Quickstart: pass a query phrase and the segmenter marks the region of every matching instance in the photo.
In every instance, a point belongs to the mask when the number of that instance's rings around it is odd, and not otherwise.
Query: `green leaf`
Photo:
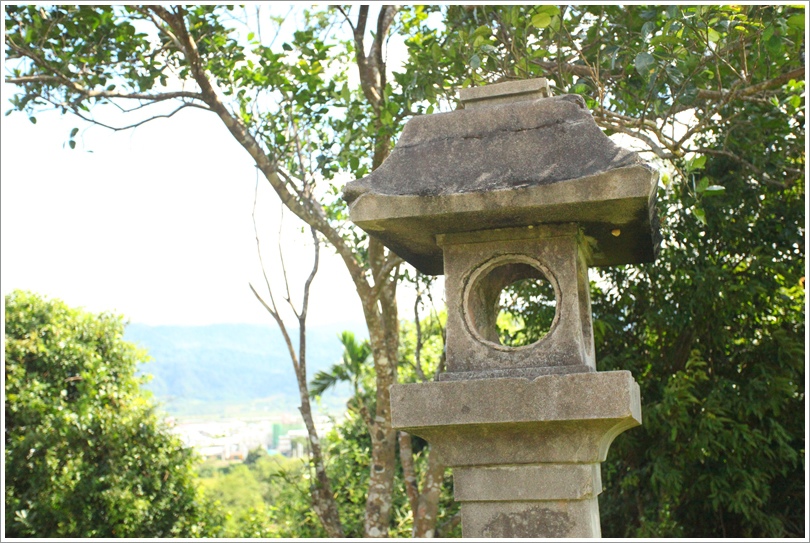
[[[705,225],[707,223],[706,219],[705,212],[702,208],[698,207],[693,207],[692,211],[697,220]]]
[[[674,85],[679,86],[683,83],[683,75],[681,71],[675,66],[670,65],[666,67],[665,71],[666,71],[667,75]]]
[[[286,51],[292,51],[293,49],[293,47],[287,43],[286,42],[282,44],[282,49]]]
[[[796,14],[791,16],[787,20],[787,25],[792,28],[802,31],[804,31],[805,27],[805,14]]]
[[[709,28],[708,31],[708,40],[712,43],[717,43],[720,39],[720,35],[718,32],[713,29]]]
[[[78,133],[79,129],[76,127],[75,127],[71,130],[70,134],[70,138],[72,138]]]
[[[701,155],[691,158],[687,163],[685,167],[688,172],[705,168],[706,159],[707,159],[706,155]]]
[[[537,14],[543,13],[547,14],[552,17],[560,14],[560,10],[558,6],[547,4],[549,5],[542,5],[537,8]]]
[[[476,54],[475,54],[471,57],[470,62],[470,66],[474,69],[478,69],[481,65],[481,61],[480,57]]]
[[[655,58],[650,54],[646,52],[640,52],[635,58],[634,64],[637,71],[640,75],[644,76],[648,76],[654,71],[656,63]]]
[[[708,185],[703,191],[703,196],[709,196],[723,194],[726,189],[723,185]]]
[[[704,176],[697,184],[695,189],[698,194],[702,193],[708,188],[709,184],[709,178]],[[706,157],[702,157],[700,158],[704,158]]]
[[[479,36],[485,38],[490,36],[492,32],[490,28],[486,25],[482,25],[475,29],[475,31],[470,36],[474,38]]]
[[[780,54],[784,46],[783,39],[781,36],[774,34],[769,38],[765,44],[767,50],[772,56],[776,56]]]
[[[531,24],[535,27],[541,29],[548,27],[551,23],[551,15],[545,12],[541,12],[534,15],[531,20]]]
[[[36,117],[31,116],[30,115],[29,120],[32,124],[36,124],[37,122],[37,121]]]
[[[68,143],[70,148],[73,149],[75,149],[76,144],[75,140],[70,139]]]

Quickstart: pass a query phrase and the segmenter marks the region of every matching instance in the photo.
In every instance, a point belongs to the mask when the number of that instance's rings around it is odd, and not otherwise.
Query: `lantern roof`
[[[343,190],[352,221],[425,274],[443,273],[442,248],[436,243],[436,235],[557,223],[577,223],[592,242],[591,267],[654,261],[659,239],[655,202],[658,174],[634,152],[617,146],[599,129],[580,95],[549,96],[547,81],[540,79],[497,84],[461,91],[462,108],[452,112],[414,117],[406,125],[392,153],[376,171],[361,179],[348,183]]]

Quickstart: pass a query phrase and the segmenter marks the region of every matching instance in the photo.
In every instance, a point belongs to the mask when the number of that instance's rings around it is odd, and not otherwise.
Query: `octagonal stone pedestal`
[[[639,388],[628,371],[603,372],[542,375],[532,380],[521,378],[499,378],[396,385],[391,388],[392,426],[426,439],[454,473],[455,499],[461,503],[463,537],[601,537],[597,496],[601,491],[600,467],[614,438],[625,430],[641,424]]]

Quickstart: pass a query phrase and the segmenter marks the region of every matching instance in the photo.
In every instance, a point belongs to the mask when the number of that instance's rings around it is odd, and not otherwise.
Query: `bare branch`
[[[271,304],[266,303],[251,284],[249,285],[255,296],[270,314],[276,322],[283,336],[289,352],[296,373],[300,372],[299,360],[292,343],[290,336],[277,308],[273,295],[273,291],[266,273],[266,270],[261,253],[260,242],[256,220],[256,209],[258,190],[258,174],[254,191],[254,200],[252,212],[252,218],[259,262],[268,292],[271,300]]]
[[[356,33],[356,29],[347,13],[343,10],[342,6],[336,5],[338,6],[334,6],[343,16],[349,25],[352,31],[353,35]]]
[[[282,247],[283,217],[284,206],[282,204],[281,209],[279,225],[277,246],[284,284],[285,290],[285,300],[288,304],[295,315],[296,319],[300,320],[300,316],[293,302],[292,301],[287,273]]]
[[[312,235],[314,248],[314,260],[311,272],[305,283],[304,290],[304,296],[302,312],[299,318],[305,321],[308,310],[308,304],[311,285],[318,270],[319,266],[319,241],[317,237],[317,231],[312,227],[309,228]]]
[[[249,286],[254,295],[257,299],[271,315],[278,324],[283,336],[289,352],[296,373],[300,372],[297,358],[295,352],[291,339],[282,320],[276,311],[271,308],[258,293],[253,285],[249,282]]]
[[[310,227],[315,241],[314,251],[315,255],[312,270],[304,286],[304,294],[301,314],[296,314],[299,327],[299,341],[297,358],[288,331],[272,297],[272,292],[262,259],[255,215],[257,199],[259,178],[257,173],[252,215],[258,253],[263,275],[271,298],[271,304],[266,303],[252,285],[250,287],[255,296],[275,320],[282,333],[289,352],[296,376],[301,403],[299,410],[306,426],[312,465],[315,471],[311,488],[311,504],[327,533],[331,537],[336,538],[343,537],[343,530],[329,479],[326,472],[319,440],[313,419],[307,384],[306,355],[307,357],[306,322],[310,287],[318,268],[319,258],[319,250],[315,229]],[[295,312],[295,309],[289,297],[289,285],[287,284],[288,301]]]
[[[141,121],[126,126],[116,127],[102,123],[94,119],[84,116],[74,109],[71,110],[74,114],[86,121],[106,128],[115,131],[122,131],[132,129],[158,119],[163,118],[169,118],[178,112],[188,107],[192,107],[210,111],[210,109],[203,105],[188,103],[184,103],[168,114],[154,115]]]
[[[641,131],[631,129],[621,124],[608,121],[603,118],[602,126],[609,128],[612,130],[630,135],[646,143],[650,149],[652,151],[658,156],[663,159],[670,159],[678,157],[680,155],[665,150],[647,134]]]

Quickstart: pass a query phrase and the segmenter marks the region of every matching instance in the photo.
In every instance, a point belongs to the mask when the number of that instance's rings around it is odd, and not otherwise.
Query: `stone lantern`
[[[545,78],[463,89],[460,98],[465,108],[453,112],[416,117],[407,123],[394,150],[382,166],[364,179],[349,183],[344,192],[354,222],[425,274],[445,274],[447,317],[446,369],[435,382],[393,386],[391,393],[393,426],[426,439],[453,470],[455,499],[461,503],[463,537],[599,537],[600,531],[597,495],[601,492],[600,466],[614,437],[641,422],[639,390],[629,371],[596,372],[587,267],[654,261],[659,240],[654,205],[658,175],[635,154],[617,146],[600,131],[581,97],[574,95],[551,96]],[[514,281],[540,280],[553,294],[554,315],[546,335],[527,345],[513,346],[500,342],[496,323],[500,293]]]

